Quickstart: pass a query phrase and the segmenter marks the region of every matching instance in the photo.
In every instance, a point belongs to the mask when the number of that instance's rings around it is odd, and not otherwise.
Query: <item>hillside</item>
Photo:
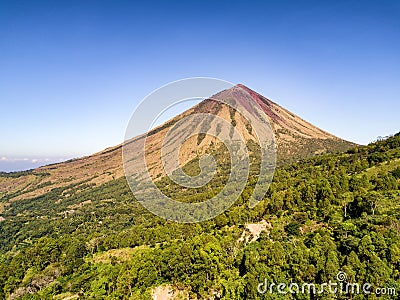
[[[230,210],[210,221],[194,224],[182,224],[165,221],[152,215],[131,199],[130,191],[122,177],[98,186],[83,185],[54,189],[45,195],[32,199],[14,201],[3,210],[4,221],[0,222],[1,245],[0,268],[0,297],[12,299],[91,299],[151,299],[152,291],[160,294],[190,295],[190,299],[261,299],[271,296],[257,293],[257,286],[266,279],[276,282],[314,282],[318,284],[335,279],[339,271],[345,272],[350,282],[368,282],[375,286],[400,290],[400,208],[399,204],[400,154],[400,134],[383,141],[352,149],[345,153],[322,155],[278,168],[268,194],[258,206],[248,210],[247,201],[253,180]],[[302,295],[302,299],[328,299],[329,294]],[[184,189],[171,191],[180,199],[190,196]],[[207,197],[210,191],[204,190],[190,197]],[[349,299],[349,294],[335,295],[336,299]],[[294,299],[297,295],[286,294],[285,299]],[[379,299],[395,299],[395,296],[386,296]],[[357,299],[367,299],[362,294]]]

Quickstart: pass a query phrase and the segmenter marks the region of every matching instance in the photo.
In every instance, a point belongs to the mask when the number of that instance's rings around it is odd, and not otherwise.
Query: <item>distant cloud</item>
[[[51,162],[58,161],[60,162],[69,158],[25,158],[11,158],[4,156],[3,155],[0,159],[0,161],[7,162],[11,162],[9,163],[16,162],[29,162],[27,161],[34,163]]]
[[[49,164],[54,163],[58,163],[66,160],[71,158],[71,157],[39,158],[35,157],[31,158],[27,157],[14,157],[0,156],[0,172],[9,172],[27,170],[32,169]]]

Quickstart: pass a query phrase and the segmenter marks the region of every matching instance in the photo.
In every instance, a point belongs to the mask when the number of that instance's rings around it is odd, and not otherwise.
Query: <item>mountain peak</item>
[[[248,87],[243,84],[239,83],[234,86],[236,87],[241,87],[239,88],[250,89]]]
[[[255,91],[246,86],[246,85],[240,83],[238,84],[237,84],[230,89],[232,91],[241,89],[240,90],[247,92],[250,95],[252,99],[261,105],[261,103],[267,104],[269,105],[272,103],[276,105],[278,104],[274,103],[269,99],[268,99]]]
[[[253,94],[253,93],[259,95],[259,94],[245,85],[240,83],[237,84],[233,87],[231,88],[234,89],[241,88],[242,89]]]
[[[257,103],[268,117],[271,126],[274,131],[278,154],[282,159],[294,161],[305,157],[326,152],[334,152],[348,149],[357,145],[356,144],[343,140],[323,130],[308,122],[269,99],[249,88],[243,84],[240,83],[227,90],[221,92],[216,95],[215,99],[226,97],[234,97],[243,104],[252,100]],[[214,108],[211,108],[209,112],[214,113]],[[248,94],[247,96],[243,95],[244,92]],[[250,94],[251,100],[249,99]]]

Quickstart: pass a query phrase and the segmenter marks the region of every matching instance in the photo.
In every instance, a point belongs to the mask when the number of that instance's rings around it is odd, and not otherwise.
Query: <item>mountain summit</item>
[[[179,115],[153,131],[158,133],[160,128],[167,130],[179,120],[190,114],[199,113],[210,113],[226,119],[231,122],[246,139],[252,139],[251,133],[247,132],[246,127],[246,122],[238,114],[234,112],[227,106],[215,100],[222,99],[226,99],[232,96],[244,106],[246,106],[245,102],[252,101],[256,102],[266,115],[275,137],[275,142],[277,149],[277,163],[281,164],[293,162],[313,155],[333,152],[344,151],[357,145],[341,139],[315,126],[270,100],[254,91],[242,84],[238,84],[227,90],[222,91],[203,101],[187,111]],[[215,139],[211,137],[205,137],[199,145],[190,145],[193,147],[206,148],[215,143]]]
[[[270,123],[275,135],[275,141],[277,146],[278,156],[278,163],[287,162],[291,162],[317,154],[333,152],[343,151],[355,146],[356,144],[343,140],[315,126],[289,111],[267,98],[261,95],[242,84],[238,84],[231,89],[243,89],[259,104],[268,117]]]
[[[151,166],[150,171],[155,178],[165,175],[162,164],[159,159],[161,147],[165,136],[173,125],[189,115],[199,113],[208,113],[228,120],[242,135],[246,141],[254,139],[253,133],[247,128],[246,123],[241,116],[236,114],[229,106],[215,100],[234,95],[239,102],[254,101],[259,105],[268,117],[270,125],[275,136],[275,143],[277,150],[277,165],[288,163],[319,154],[331,152],[344,151],[355,146],[355,144],[339,138],[313,125],[242,84],[238,84],[230,89],[221,91],[161,125],[151,130],[148,134],[133,138],[130,142],[134,143],[147,136],[146,152]],[[41,167],[34,170],[12,175],[12,176],[0,176],[0,197],[6,197],[10,200],[27,199],[46,194],[55,188],[82,185],[99,185],[124,176],[122,164],[122,144],[92,155],[52,165]],[[202,155],[216,145],[216,138],[206,134],[191,138],[183,144],[180,150],[180,164],[183,166],[195,158]],[[196,124],[200,126],[208,126],[208,124]],[[188,125],[187,130],[191,130]]]

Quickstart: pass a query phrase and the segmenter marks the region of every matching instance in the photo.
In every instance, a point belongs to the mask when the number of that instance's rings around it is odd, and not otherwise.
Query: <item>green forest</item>
[[[135,201],[125,179],[121,178],[99,186],[85,184],[53,189],[43,196],[11,202],[2,213],[4,220],[0,222],[0,299],[152,299],[152,291],[159,286],[169,286],[191,299],[400,299],[400,133],[385,140],[354,148],[344,153],[318,155],[292,164],[279,166],[276,170],[273,181],[262,201],[251,210],[247,205],[256,181],[255,176],[250,178],[241,196],[229,210],[211,220],[193,224],[184,224],[167,221],[151,214]],[[373,291],[377,288],[384,288],[388,291],[396,291],[395,295],[331,293],[327,290],[322,293],[259,293],[259,285],[265,281],[279,283],[315,283],[318,289],[326,282],[336,281],[338,272],[345,272],[348,283],[370,283]],[[160,180],[160,186],[182,201],[201,201],[209,198],[219,191],[226,178],[221,176],[209,186],[192,193],[174,188],[168,180]],[[258,224],[264,220],[270,225],[259,236],[253,237],[245,224]],[[23,176],[23,173],[9,173],[0,176]],[[9,199],[2,197],[0,205]],[[196,167],[189,164],[188,169]]]

